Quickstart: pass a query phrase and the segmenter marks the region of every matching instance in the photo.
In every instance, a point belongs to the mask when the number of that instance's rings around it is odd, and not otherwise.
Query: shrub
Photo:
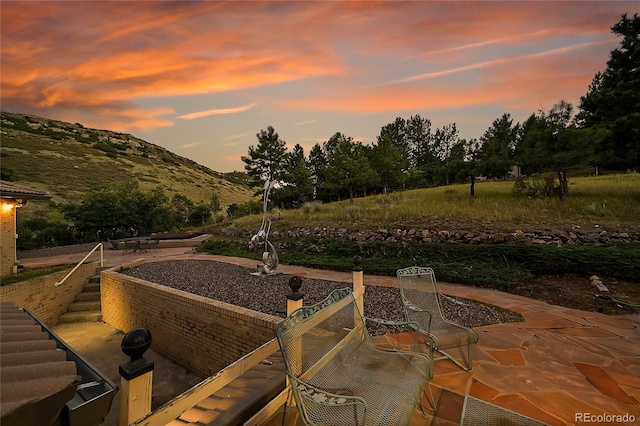
[[[402,194],[398,192],[394,192],[384,195],[382,195],[376,198],[376,203],[382,206],[391,205],[399,205],[402,201]]]
[[[362,210],[360,206],[356,205],[347,205],[349,206],[344,207],[343,211],[346,219],[351,220],[356,220],[361,219],[362,215]]]
[[[557,194],[559,187],[556,183],[555,177],[553,173],[545,173],[541,174],[534,174],[530,176],[521,176],[516,179],[513,189],[514,193],[532,198],[537,198],[541,199],[553,196]]]
[[[261,200],[253,199],[241,204],[234,203],[228,206],[227,211],[227,216],[231,218],[239,218],[247,215],[262,213],[263,207]]]
[[[320,212],[322,208],[323,203],[320,201],[316,200],[316,201],[305,202],[302,207],[302,209],[305,214],[309,214],[315,212]]]

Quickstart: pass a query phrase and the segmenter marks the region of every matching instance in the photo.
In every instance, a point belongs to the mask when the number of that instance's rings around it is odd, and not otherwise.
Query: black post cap
[[[361,256],[355,255],[352,260],[354,265],[354,266],[352,270],[356,272],[362,271],[363,270],[361,264],[362,264],[362,260]]]
[[[299,300],[303,298],[303,294],[299,292],[299,288],[300,289],[302,285],[302,281],[301,277],[297,276],[292,276],[289,280],[289,287],[291,288],[292,292],[287,295],[287,299],[290,300],[295,301]]]
[[[130,357],[129,361],[120,365],[119,370],[120,375],[127,380],[130,380],[152,370],[155,363],[144,358],[144,353],[150,348],[152,341],[152,336],[150,331],[144,328],[135,328],[124,336],[121,345],[121,349],[124,354]]]

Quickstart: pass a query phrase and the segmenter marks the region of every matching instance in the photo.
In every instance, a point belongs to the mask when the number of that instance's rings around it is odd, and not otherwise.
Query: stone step
[[[81,312],[68,312],[60,316],[60,323],[65,323],[88,322],[98,322],[102,320],[102,316],[101,311],[85,311]]]
[[[77,295],[76,294],[75,300],[76,302],[85,301],[99,301],[101,298],[101,293],[99,292],[83,292]]]
[[[93,275],[88,278],[88,283],[100,283],[100,275]]]
[[[89,283],[84,285],[82,291],[83,292],[100,292],[100,284],[99,282],[97,283]]]
[[[98,299],[98,301],[83,301],[75,302],[71,303],[68,307],[68,312],[92,311],[101,311],[101,303]]]

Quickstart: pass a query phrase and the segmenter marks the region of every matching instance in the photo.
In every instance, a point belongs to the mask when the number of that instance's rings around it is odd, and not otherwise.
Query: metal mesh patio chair
[[[472,345],[478,342],[478,334],[473,330],[448,320],[443,314],[438,287],[433,269],[428,267],[420,267],[415,266],[397,270],[397,274],[406,320],[418,324],[418,331],[428,337],[428,342],[432,364],[437,360],[449,359],[464,370],[472,370]],[[449,354],[445,350],[467,346],[467,359],[464,363]],[[435,352],[439,352],[442,356],[434,358]]]
[[[433,406],[433,397],[429,387],[430,361],[425,354],[407,351],[379,349],[373,345],[350,289],[333,290],[325,300],[315,305],[300,308],[276,325],[275,330],[284,360],[291,391],[297,409],[305,425],[367,425],[374,426],[407,425],[420,405],[426,418],[421,396],[425,395]],[[285,419],[288,425],[291,400],[287,407]]]
[[[502,425],[515,426],[549,426],[545,423],[534,419],[481,400],[467,395],[464,400],[463,409],[460,421],[460,426],[498,426]]]

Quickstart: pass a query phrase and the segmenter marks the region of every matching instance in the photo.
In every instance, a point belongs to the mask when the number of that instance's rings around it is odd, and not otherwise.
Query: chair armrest
[[[328,391],[314,386],[294,376],[287,374],[290,380],[292,390],[297,403],[301,406],[302,410],[301,412],[305,418],[305,423],[310,422],[316,424],[313,420],[316,416],[315,413],[321,416],[323,411],[333,408],[337,411],[344,411],[346,423],[357,425],[364,425],[366,421],[367,411],[367,403],[363,398],[352,395],[346,395],[334,393]]]

